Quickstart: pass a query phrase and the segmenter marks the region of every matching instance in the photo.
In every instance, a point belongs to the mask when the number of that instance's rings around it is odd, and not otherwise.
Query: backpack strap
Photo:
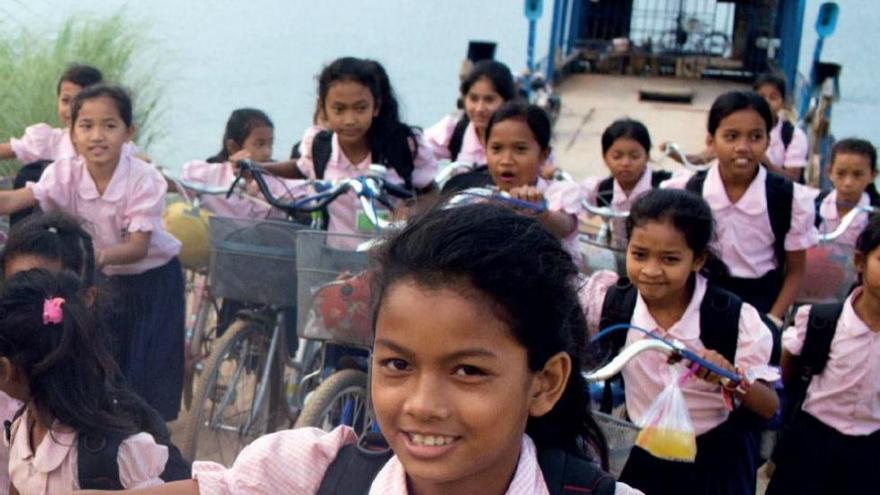
[[[316,134],[312,142],[311,151],[315,177],[318,180],[323,180],[326,170],[326,168],[332,153],[332,143],[333,131],[323,130]],[[321,230],[327,230],[329,223],[329,209],[326,207],[320,210],[322,219]]]
[[[774,238],[774,249],[780,270],[785,267],[785,238],[790,228],[792,216],[791,212],[794,194],[794,183],[786,178],[768,171],[765,184],[767,209]]]
[[[706,292],[700,306],[700,339],[706,348],[714,350],[722,355],[731,363],[735,362],[739,331],[739,322],[743,301],[736,295],[711,283],[707,284]]]
[[[673,173],[665,170],[652,170],[651,183],[653,189],[659,188],[661,183],[671,178]]]
[[[378,473],[394,454],[380,434],[368,433],[357,443],[347,445],[340,449],[335,459],[329,466],[315,495],[368,495],[371,486]]]
[[[448,147],[450,153],[451,161],[456,161],[462,147],[464,135],[470,122],[468,117],[465,113],[456,124],[451,135]]]
[[[685,189],[702,197],[703,195],[703,189],[707,175],[707,171],[700,171],[692,176],[686,183]]]
[[[614,180],[613,176],[602,180],[598,185],[597,192],[597,204],[600,206],[611,206],[613,198],[613,190]]]
[[[826,197],[830,194],[831,190],[824,190],[826,191],[821,191],[815,200],[815,219],[814,224],[816,228],[820,227],[823,220],[820,214],[820,209],[823,202]]]
[[[587,460],[558,449],[543,449],[538,451],[538,461],[550,495],[580,495],[585,494],[614,495],[616,484],[614,478],[595,464]]]
[[[80,432],[77,439],[78,469],[78,478],[81,489],[112,490],[124,490],[120,480],[118,461],[118,453],[121,444],[128,435],[124,433],[105,434]]]
[[[613,286],[609,287],[604,300],[600,320],[600,330],[604,329],[616,324],[627,324],[631,322],[637,300],[638,290],[633,286],[628,278],[622,277]],[[601,345],[598,351],[604,356],[614,356],[624,347],[628,331],[620,330],[609,335],[605,345]],[[613,401],[612,380],[607,380],[604,385],[602,400],[600,406],[600,412],[610,413],[613,407]]]
[[[811,378],[812,376],[823,372],[829,358],[831,344],[836,331],[837,325],[843,310],[844,303],[816,304],[810,309],[804,343],[800,357],[802,376]]]
[[[16,411],[12,418],[8,420],[4,420],[4,428],[5,436],[7,444],[11,446],[13,435],[14,437],[14,429],[13,425],[23,414],[27,408],[27,404],[24,404]]]
[[[795,129],[793,124],[787,119],[783,119],[781,127],[781,137],[783,145],[786,151],[793,139]]]
[[[134,401],[138,411],[138,429],[151,434],[157,444],[165,446],[168,450],[168,458],[160,477],[163,481],[167,482],[190,479],[192,471],[190,462],[184,459],[178,447],[172,442],[170,432],[161,414],[141,397],[135,394],[130,394],[130,398]]]

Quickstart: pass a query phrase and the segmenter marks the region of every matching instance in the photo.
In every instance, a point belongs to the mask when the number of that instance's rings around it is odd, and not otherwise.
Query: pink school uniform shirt
[[[562,212],[570,215],[576,220],[578,215],[581,210],[582,190],[577,183],[562,181],[546,181],[539,177],[535,187],[544,194],[548,211]],[[564,238],[560,239],[564,247],[572,256],[577,266],[582,267],[584,262],[578,238],[578,230],[576,229]]]
[[[857,436],[868,435],[880,430],[880,333],[867,326],[854,310],[853,305],[863,291],[858,287],[846,300],[831,345],[828,361],[822,373],[814,376],[808,388],[802,408],[806,412],[843,434]],[[783,347],[793,355],[801,355],[811,306],[802,306],[797,310],[794,326],[788,328],[783,335]]]
[[[341,448],[356,441],[356,437],[350,428],[341,425],[329,433],[315,428],[304,428],[282,431],[264,436],[256,440],[241,452],[231,468],[210,462],[194,462],[193,467],[193,478],[198,481],[200,495],[266,495],[284,493],[303,495],[316,494],[326,471]],[[521,452],[516,470],[505,495],[540,495],[549,493],[539,466],[535,446],[529,437],[523,436]],[[404,495],[408,494],[405,469],[395,455],[386,464],[377,475],[370,487],[369,495]],[[618,482],[616,493],[625,495],[642,493]]]
[[[165,231],[162,222],[167,186],[164,177],[152,166],[124,152],[103,195],[99,193],[82,157],[70,157],[59,160],[47,167],[39,181],[28,185],[43,211],[61,210],[77,215],[86,221],[96,249],[102,249],[121,244],[127,240],[131,232],[152,232],[147,257],[132,264],[103,267],[103,272],[108,275],[125,275],[138,274],[166,264],[180,252],[180,242]]]
[[[661,392],[676,377],[664,354],[646,351],[633,359],[625,367],[622,373],[626,384],[626,406],[628,414],[635,424],[640,425],[653,402]],[[772,348],[772,336],[756,309],[747,303],[743,303],[739,321],[739,334],[734,364],[744,370],[749,378],[755,380],[759,379],[771,382],[779,379],[779,371],[768,365]],[[677,340],[698,354],[706,349],[700,339],[700,306],[707,289],[707,280],[698,274],[693,295],[681,319],[668,329],[661,328],[649,311],[642,297],[638,294],[631,324],[653,332],[660,336]],[[727,420],[729,413],[725,406],[720,385],[712,384],[694,377],[682,384],[682,391],[697,435],[707,432]],[[586,312],[588,328],[591,334],[595,334],[599,329],[602,308],[608,289],[618,281],[618,274],[608,271],[601,271],[593,275],[581,291],[581,300]],[[626,339],[626,346],[649,337],[637,330],[629,330]]]
[[[782,139],[782,125],[784,117],[780,116],[776,125],[772,128],[769,137],[770,143],[766,153],[768,157],[774,165],[787,169],[794,168],[805,168],[807,161],[808,143],[806,134],[795,124],[792,139],[787,148],[785,146]]]
[[[278,209],[270,208],[234,194],[230,197],[211,195],[203,195],[200,202],[210,211],[220,216],[240,218],[284,218],[285,214]],[[229,162],[215,163],[193,159],[182,166],[182,180],[209,186],[230,187],[237,177]],[[303,187],[304,181],[298,180],[288,180],[268,175],[264,175],[266,181],[274,196],[281,200],[289,200],[309,192]]]
[[[819,206],[817,214],[821,217],[821,222],[819,228],[820,233],[829,233],[834,231],[841,223],[842,217],[839,213],[837,205],[837,191],[833,190],[825,197]],[[868,213],[861,213],[854,221],[846,231],[839,237],[835,241],[835,243],[854,247],[857,239],[868,223],[869,217]],[[856,207],[870,206],[870,199],[867,193],[863,192]]]
[[[765,167],[758,167],[758,173],[741,198],[735,203],[731,202],[724,187],[717,160],[712,163],[705,181],[702,195],[712,209],[715,222],[716,239],[712,241],[712,246],[729,269],[732,277],[758,279],[779,266],[773,247],[775,240],[767,211],[766,190],[765,184],[767,173]],[[791,224],[784,242],[785,251],[800,251],[815,245],[818,241],[818,233],[814,225],[815,212],[814,195],[809,189],[799,184],[795,184],[791,209]],[[662,187],[684,189],[690,177],[680,175],[662,183]]]
[[[352,178],[368,174],[372,158],[371,153],[358,163],[352,163],[342,151],[338,141],[338,136],[335,132],[332,136],[331,154],[323,178],[327,180],[336,180]],[[361,207],[358,199],[352,192],[343,195],[329,205],[330,220],[328,227],[330,233],[357,234],[357,216]],[[425,141],[420,133],[416,132],[417,153],[414,157],[414,168],[412,174],[412,185],[417,188],[423,188],[431,184],[437,172],[437,165],[431,148]],[[299,170],[309,179],[316,179],[312,153],[312,144],[316,135],[324,129],[314,126],[305,131],[300,149],[302,154],[297,163]],[[386,181],[397,184],[404,184],[403,180],[392,167],[388,167]]]
[[[632,206],[639,197],[653,189],[652,183],[653,169],[648,165],[629,194],[624,191],[619,182],[614,178],[613,183],[611,204],[609,205],[612,210],[620,212],[627,212],[631,210]],[[598,195],[600,183],[606,178],[598,177],[590,177],[581,182],[585,199],[590,205],[603,206],[607,205],[599,205]],[[613,219],[611,223],[612,227],[612,238],[622,244],[626,238],[625,219]]]
[[[76,152],[71,140],[69,128],[54,128],[44,123],[40,123],[27,127],[23,136],[19,139],[14,138],[10,140],[11,147],[18,160],[25,164],[40,160],[56,161],[62,158],[75,156]],[[124,143],[123,153],[138,153],[138,149],[132,142]]]
[[[453,114],[445,117],[432,126],[425,130],[424,137],[432,148],[434,155],[438,160],[451,159],[449,146],[455,127],[463,115]],[[461,149],[455,161],[467,163],[486,164],[487,162],[485,149],[478,136],[474,125],[471,121],[466,128],[462,138]]]
[[[37,447],[35,451],[31,449],[27,425],[27,410],[13,425],[10,449],[9,470],[12,483],[21,495],[55,495],[79,490],[77,438],[76,432],[56,422]],[[160,476],[168,460],[167,447],[157,444],[149,433],[142,432],[131,436],[121,443],[117,457],[120,481],[125,489],[143,488],[160,485],[164,483]]]

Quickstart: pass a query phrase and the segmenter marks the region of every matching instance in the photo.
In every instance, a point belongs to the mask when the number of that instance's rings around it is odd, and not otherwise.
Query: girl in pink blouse
[[[694,463],[673,462],[660,459],[635,446],[621,475],[621,480],[649,494],[702,493],[741,495],[754,493],[758,466],[757,437],[751,423],[760,424],[758,417],[771,418],[779,405],[776,393],[768,383],[778,379],[778,372],[768,366],[772,344],[771,333],[755,309],[734,295],[716,286],[703,274],[724,269],[723,264],[711,255],[708,245],[713,233],[712,212],[704,200],[688,192],[671,190],[653,190],[640,197],[631,208],[627,223],[626,279],[612,272],[598,272],[591,277],[581,294],[590,333],[615,324],[629,324],[679,342],[721,368],[738,373],[746,385],[736,390],[723,390],[716,376],[703,370],[682,385],[682,390],[697,437],[697,455]],[[627,414],[635,424],[642,425],[648,409],[667,384],[678,378],[663,354],[643,353],[629,362],[623,370]],[[650,337],[631,328],[624,334],[617,333],[619,348]],[[736,406],[731,413],[725,394]],[[625,300],[632,304],[624,310]]]
[[[343,493],[369,493],[373,495],[404,495],[411,493],[510,495],[547,495],[551,493],[639,494],[614,480],[593,463],[606,463],[605,443],[592,416],[580,366],[586,328],[575,288],[576,269],[558,241],[534,220],[497,205],[478,204],[459,208],[434,210],[388,241],[377,254],[375,335],[370,388],[375,415],[393,453],[374,476],[361,478],[362,484]],[[264,436],[245,448],[229,469],[209,461],[194,464],[194,480],[129,493],[254,495],[283,493],[312,495],[356,473],[336,465],[334,480],[324,478],[342,448],[349,452],[356,439],[349,428],[340,427],[328,433],[313,429],[288,430]],[[541,457],[557,454],[586,477],[586,486],[576,484],[562,493],[563,481],[542,467]]]
[[[794,413],[791,427],[782,438],[775,460],[776,468],[768,488],[767,494],[860,493],[880,487],[880,471],[877,464],[880,459],[880,218],[874,217],[856,241],[855,263],[862,283],[841,305],[836,305],[830,314],[838,316],[837,320],[808,330],[814,312],[828,311],[829,307],[807,306],[799,308],[794,325],[786,330],[783,336],[784,350],[782,365],[786,388],[807,385],[806,394],[800,409]],[[830,333],[830,347],[822,349],[819,362],[814,357],[821,345],[814,344],[823,337],[818,332]],[[806,366],[811,366],[813,372],[806,372]]]
[[[48,167],[39,181],[22,189],[0,193],[0,213],[6,214],[38,205],[45,211],[62,210],[80,216],[89,224],[94,242],[96,266],[108,277],[114,305],[111,328],[116,332],[117,360],[131,386],[168,421],[177,417],[181,397],[183,370],[184,285],[181,268],[177,258],[181,244],[164,230],[161,216],[165,202],[166,183],[163,177],[154,167],[123,151],[133,132],[131,100],[123,88],[97,85],[85,89],[78,94],[71,107],[72,123],[71,137],[80,155],[58,160]]]
[[[168,458],[168,448],[157,444],[150,433],[140,431],[138,399],[119,385],[116,368],[81,296],[83,291],[78,278],[71,272],[51,273],[41,268],[18,273],[5,282],[0,297],[0,390],[25,403],[8,431],[9,454],[10,494],[45,495],[70,492],[84,486],[105,486],[79,472],[78,462],[87,448],[79,444],[87,439],[90,445],[115,444],[115,438],[120,441],[115,459],[118,469],[118,486],[129,488],[153,486],[163,483],[160,477]]]

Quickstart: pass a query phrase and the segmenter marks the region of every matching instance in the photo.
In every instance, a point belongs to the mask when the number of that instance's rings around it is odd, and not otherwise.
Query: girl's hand
[[[543,201],[544,197],[543,193],[534,186],[520,186],[510,190],[509,193],[512,198],[535,203],[539,203]]]
[[[233,171],[236,176],[239,174],[239,168],[238,164],[239,160],[250,160],[252,155],[249,151],[242,149],[231,155],[228,160],[232,167]],[[252,177],[249,174],[245,177],[246,181],[250,181]]]
[[[702,358],[716,366],[737,375],[737,371],[734,365],[727,361],[726,358],[716,351],[707,349],[701,355]],[[700,378],[711,383],[720,383],[722,378],[705,368],[700,367],[695,374]]]

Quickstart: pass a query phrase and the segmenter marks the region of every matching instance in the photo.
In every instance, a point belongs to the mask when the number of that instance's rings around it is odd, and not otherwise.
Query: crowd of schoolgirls
[[[273,161],[274,127],[267,113],[247,108],[232,111],[217,155],[182,166],[185,180],[225,186],[233,183],[238,159],[258,161],[275,176],[270,183],[279,196],[298,194],[302,179],[338,179],[366,174],[373,162],[387,165],[389,180],[430,195],[440,159],[477,165],[446,184],[446,192],[474,186],[493,186],[519,199],[547,204],[539,215],[486,204],[422,212],[375,252],[375,348],[371,386],[373,409],[393,454],[368,476],[350,465],[357,440],[350,429],[285,431],[265,436],[246,448],[232,467],[182,460],[164,424],[178,415],[182,385],[184,294],[179,242],[165,231],[161,220],[167,186],[160,172],[135,148],[132,101],[124,89],[102,83],[99,70],[73,65],[58,82],[59,129],[40,123],[0,147],[0,156],[25,162],[18,190],[0,193],[0,214],[40,210],[13,226],[2,259],[4,282],[0,290],[0,410],[7,425],[0,493],[63,493],[86,488],[125,489],[133,493],[509,493],[754,493],[761,463],[760,438],[768,420],[786,405],[786,426],[770,465],[768,494],[846,492],[880,482],[880,221],[863,216],[840,239],[854,248],[859,284],[841,305],[802,306],[783,329],[804,277],[807,250],[854,208],[877,204],[875,147],[863,139],[842,139],[833,149],[829,171],[834,190],[820,193],[800,184],[806,162],[806,136],[785,115],[785,80],[761,77],[753,91],[720,95],[708,115],[706,150],[687,158],[710,165],[706,172],[673,174],[651,166],[652,141],[646,126],[628,117],[612,123],[602,135],[602,158],[612,175],[579,183],[545,180],[551,161],[552,125],[542,109],[519,101],[510,69],[497,61],[478,62],[461,82],[460,112],[423,131],[403,123],[389,76],[377,61],[347,57],[332,62],[319,73],[315,118],[288,160]],[[682,343],[708,361],[742,377],[737,388],[722,386],[718,376],[701,367],[681,388],[698,438],[695,463],[667,462],[635,446],[618,482],[607,474],[607,445],[592,414],[580,369],[593,367],[588,337],[615,323],[627,323]],[[614,228],[626,244],[626,273],[598,272],[585,277],[577,237],[582,200],[631,214]],[[646,352],[623,369],[627,419],[639,425],[657,394],[675,377],[664,357]],[[355,233],[368,227],[356,201],[346,195],[329,208],[328,230]],[[279,213],[234,198],[213,198],[206,205],[220,215],[261,218]],[[632,329],[611,339],[614,351],[648,336]]]

